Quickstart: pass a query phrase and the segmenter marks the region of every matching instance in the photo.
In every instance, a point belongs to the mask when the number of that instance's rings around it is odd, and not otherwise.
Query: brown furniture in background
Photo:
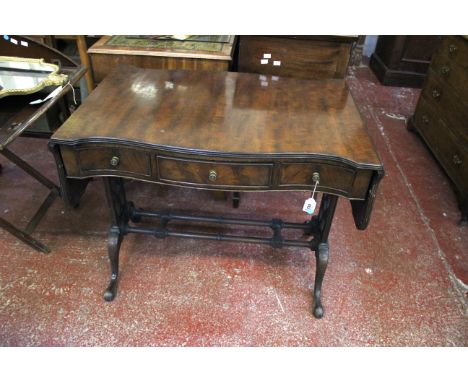
[[[93,74],[91,66],[90,59],[87,52],[87,48],[86,37],[83,35],[52,35],[53,43],[55,48],[55,39],[74,40],[76,41],[78,51],[81,63],[87,70],[85,74],[86,83],[88,94],[94,90],[94,83]]]
[[[426,75],[432,55],[436,48],[440,40],[440,36],[379,36],[375,50],[371,57],[370,63],[370,67],[383,85],[411,87],[421,87]]]
[[[462,222],[467,222],[468,218],[468,42],[467,38],[458,36],[444,36],[432,59],[429,69],[415,113],[408,123],[408,128],[418,132],[443,168],[453,183],[462,214]]]
[[[151,70],[132,67],[119,67],[104,80],[51,139],[50,146],[56,158],[64,199],[71,206],[77,205],[89,179],[103,176],[112,221],[109,233],[108,250],[111,266],[111,279],[103,298],[109,301],[115,297],[118,279],[118,261],[120,246],[124,235],[131,233],[149,234],[161,239],[170,236],[264,244],[277,248],[288,246],[302,247],[316,252],[316,268],[313,312],[316,318],[322,318],[321,287],[329,256],[328,238],[337,201],[339,196],[350,200],[355,224],[358,229],[365,229],[368,225],[379,182],[384,174],[383,167],[344,80],[306,81],[280,77],[265,85],[259,75],[247,73]],[[166,211],[158,212],[141,210],[126,200],[122,178],[189,188],[228,191],[316,190],[322,193],[319,211],[304,223],[288,223],[279,219],[259,220],[181,214]],[[192,232],[171,223],[177,221],[272,228],[271,236],[262,236],[258,232],[247,235],[202,232],[191,224]],[[286,238],[282,233],[285,229],[298,231],[299,239]],[[157,226],[149,227],[142,217],[159,221]]]
[[[350,57],[351,49],[358,36],[239,36],[239,50],[236,69],[240,72],[246,72],[312,79],[341,78],[345,77]]]
[[[104,36],[88,50],[92,65],[95,81],[99,82],[119,64],[133,65],[141,68],[168,69],[224,71],[230,70],[234,50],[235,36],[192,36],[185,40],[159,40],[150,36]]]

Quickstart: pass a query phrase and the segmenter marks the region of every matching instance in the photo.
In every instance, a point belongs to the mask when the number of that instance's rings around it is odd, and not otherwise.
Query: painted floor
[[[66,210],[61,200],[57,199],[33,235],[52,249],[50,255],[36,252],[6,232],[0,229],[0,345],[5,346],[468,346],[467,292],[468,276],[468,227],[458,225],[460,214],[448,179],[417,135],[405,130],[406,119],[413,114],[420,90],[381,86],[368,67],[351,68],[347,81],[385,166],[386,175],[380,186],[370,225],[366,231],[355,230],[350,203],[344,199],[339,201],[330,237],[330,260],[323,286],[324,318],[318,321],[311,314],[315,259],[311,251],[304,249],[275,249],[266,246],[169,238],[162,240],[146,236],[128,235],[121,248],[119,292],[114,302],[106,303],[102,296],[109,277],[106,241],[109,219],[101,180],[92,181],[77,210]],[[126,182],[128,198],[141,207],[154,208],[168,207],[178,211],[195,211],[202,207],[212,214],[264,218],[281,217],[287,221],[304,222],[302,203],[309,193],[243,193],[239,209],[233,211],[230,200],[217,200],[208,192],[130,182]],[[21,228],[25,225],[48,191],[0,155],[3,171],[0,177],[0,216]],[[44,139],[19,138],[9,148],[57,182],[55,166]]]

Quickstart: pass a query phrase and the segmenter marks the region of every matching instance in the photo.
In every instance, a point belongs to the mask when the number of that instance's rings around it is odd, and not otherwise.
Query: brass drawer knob
[[[117,167],[120,161],[120,158],[117,156],[113,156],[110,161],[110,165],[113,167]]]
[[[435,99],[437,99],[441,97],[441,95],[440,91],[436,90],[438,89],[433,89],[432,92],[432,97]]]
[[[312,181],[315,183],[320,181],[320,174],[318,172],[314,172],[312,176]]]
[[[422,121],[424,124],[428,124],[429,122],[429,117],[428,119],[427,115],[423,115],[422,117]]]
[[[452,159],[454,164],[456,165],[460,165],[462,164],[462,160],[460,158],[456,153],[455,155],[453,155]]]
[[[446,76],[447,75],[449,74],[450,70],[450,68],[446,66],[442,66],[440,70],[441,74]]]
[[[450,44],[449,47],[449,53],[455,53],[458,49],[458,47],[456,45],[452,44]]]
[[[216,181],[217,177],[217,172],[214,170],[210,170],[209,173],[209,180],[212,182]]]

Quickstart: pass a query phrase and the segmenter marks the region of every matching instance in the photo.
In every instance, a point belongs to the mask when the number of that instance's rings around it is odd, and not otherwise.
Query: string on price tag
[[[314,198],[314,197],[318,183],[319,183],[318,179],[315,183],[314,188],[311,194],[310,198],[306,199],[303,206],[303,211],[310,215],[312,215],[314,212],[317,204]]]

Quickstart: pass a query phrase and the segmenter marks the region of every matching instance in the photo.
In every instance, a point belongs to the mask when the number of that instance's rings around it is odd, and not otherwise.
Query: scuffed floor
[[[386,176],[381,185],[370,226],[366,231],[356,231],[349,202],[340,199],[330,238],[330,260],[323,287],[324,319],[316,320],[311,313],[315,260],[312,252],[304,249],[275,249],[265,246],[168,238],[164,240],[131,234],[125,238],[121,250],[121,270],[118,296],[111,304],[101,298],[110,276],[106,248],[106,232],[109,220],[101,181],[92,181],[78,210],[65,211],[61,200],[56,201],[33,235],[51,248],[52,254],[37,253],[0,229],[0,344],[4,346],[323,346],[468,346],[467,296],[468,270],[468,228],[457,225],[460,215],[448,180],[420,139],[405,129],[405,121],[413,112],[419,93],[416,89],[382,87],[368,68],[351,68],[348,80],[354,98],[367,123],[370,134],[385,165]],[[240,208],[233,211],[229,200],[217,200],[208,192],[127,182],[127,197],[138,205],[150,208],[167,207],[182,211],[194,211],[202,207],[215,214],[263,218],[280,217],[297,222],[306,220],[300,208],[307,193],[243,193]],[[3,172],[0,176],[0,216],[22,227],[48,192],[0,156]],[[56,180],[52,157],[43,140],[20,138],[9,148]]]

